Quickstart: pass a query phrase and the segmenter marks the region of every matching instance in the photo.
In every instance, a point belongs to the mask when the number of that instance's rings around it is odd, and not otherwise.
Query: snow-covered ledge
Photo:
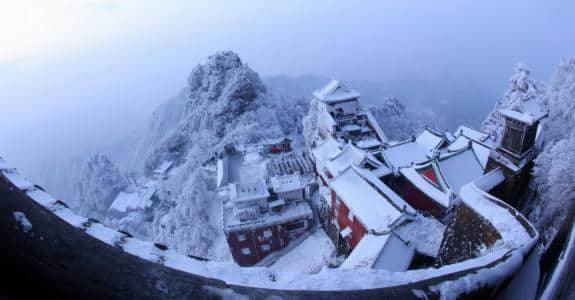
[[[425,294],[453,298],[463,293],[471,293],[486,286],[495,287],[518,270],[526,256],[536,243],[538,235],[532,225],[514,209],[502,201],[490,195],[483,190],[497,174],[491,173],[463,187],[460,192],[460,199],[501,231],[504,247],[487,253],[482,256],[436,269],[411,270],[406,272],[392,273],[384,270],[366,269],[359,270],[347,269],[324,269],[320,273],[311,275],[278,271],[260,267],[243,268],[231,263],[204,261],[189,257],[153,243],[139,240],[124,232],[113,230],[93,220],[76,215],[61,201],[55,199],[39,187],[32,184],[14,169],[7,168],[4,162],[0,160],[0,180],[8,181],[16,187],[26,193],[28,197],[70,225],[80,229],[89,235],[110,246],[121,248],[124,252],[167,267],[200,276],[224,281],[231,289],[244,293],[253,289],[258,289],[258,295],[271,295],[276,294],[301,295],[305,292],[305,296],[312,297],[314,292],[319,293],[326,291],[337,293],[372,292],[376,289],[382,289],[377,293],[383,293],[389,288],[397,294],[397,290],[408,291],[414,298]],[[30,219],[33,232],[34,219]]]

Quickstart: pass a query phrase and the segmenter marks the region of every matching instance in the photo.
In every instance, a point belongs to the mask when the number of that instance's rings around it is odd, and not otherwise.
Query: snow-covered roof
[[[477,143],[472,143],[472,150],[473,150],[476,157],[479,161],[484,169],[486,168],[489,156],[491,152],[491,149],[481,144]]]
[[[484,169],[482,165],[471,149],[470,148],[450,156],[444,159],[439,160],[439,167],[449,186],[454,192],[458,192],[461,187],[466,184],[483,175]]]
[[[152,206],[152,198],[157,192],[157,187],[146,187],[137,192],[130,193],[122,191],[116,197],[110,206],[108,211],[114,211],[124,213],[131,210],[145,209]]]
[[[280,212],[267,212],[254,220],[242,221],[234,216],[233,209],[224,207],[224,230],[228,232],[238,230],[244,230],[250,228],[256,228],[264,226],[268,226],[271,224],[278,224],[298,220],[303,218],[308,219],[313,217],[313,213],[308,202],[304,201],[292,204],[285,205],[283,210]]]
[[[401,211],[407,212],[411,214],[415,214],[416,212],[405,200],[398,195],[392,190],[384,183],[371,171],[361,168],[354,166],[355,171],[366,180],[370,183],[374,185],[378,191],[386,197],[391,204]]]
[[[418,163],[423,162],[430,159],[427,157],[425,148],[419,144],[413,141],[396,144],[389,146],[382,151],[382,153],[388,162],[394,169],[399,167],[412,165],[410,164],[414,163]]]
[[[346,125],[342,127],[342,131],[346,132],[355,131],[359,131],[363,128],[355,124],[349,124],[351,125]]]
[[[286,192],[303,189],[305,186],[303,185],[299,174],[294,173],[289,175],[279,176],[275,176],[270,178],[271,184],[274,192],[278,193],[282,192]]]
[[[448,152],[452,152],[459,151],[463,149],[469,145],[470,139],[469,139],[463,135],[459,135],[447,148]]]
[[[282,199],[276,199],[278,200],[270,201],[268,204],[270,208],[273,208],[285,205],[285,201]]]
[[[485,140],[489,138],[489,134],[472,128],[464,125],[460,125],[455,131],[454,136],[456,137],[460,137],[458,136],[463,135],[470,139],[480,142],[484,142]]]
[[[358,269],[371,268],[380,254],[387,241],[390,236],[390,234],[379,235],[367,234],[363,236],[363,237],[353,250],[348,257],[341,266],[341,268],[354,269]]]
[[[358,148],[350,144],[346,144],[340,152],[334,157],[330,161],[326,162],[326,167],[330,173],[334,176],[336,176],[345,170],[350,166],[360,164],[364,159],[368,159],[371,163],[377,166],[381,165],[377,159],[370,154],[365,151]]]
[[[379,140],[373,137],[370,137],[363,139],[356,142],[356,146],[362,149],[366,149],[379,146],[381,143]]]
[[[427,152],[436,149],[444,142],[444,138],[441,136],[433,132],[426,128],[425,130],[424,130],[416,137],[415,142],[422,146]]]
[[[371,173],[379,178],[383,177],[384,176],[390,175],[392,172],[387,166],[383,165],[376,169],[371,171]]]
[[[527,100],[517,101],[512,107],[503,109],[499,109],[499,113],[507,117],[512,118],[525,123],[531,124],[545,117],[548,114],[536,103],[535,99],[531,99]]]
[[[325,161],[329,160],[340,152],[340,146],[338,142],[334,140],[332,136],[328,136],[319,144],[311,151],[315,159],[321,161]]]
[[[137,208],[139,203],[139,196],[135,191],[134,193],[120,192],[116,197],[112,204],[109,208],[108,210],[111,211],[125,212],[129,210],[133,210]]]
[[[239,202],[250,201],[264,198],[268,198],[270,195],[267,186],[263,180],[259,180],[251,183],[235,183],[230,186],[230,199],[235,202]]]
[[[322,88],[313,92],[313,96],[317,99],[324,102],[338,102],[355,99],[360,96],[359,92],[349,88],[339,81],[337,80],[332,80]]]
[[[413,245],[418,252],[431,257],[437,257],[439,252],[446,226],[433,217],[427,217],[418,214],[417,216],[393,229],[393,232],[397,234],[402,239]]]
[[[407,270],[412,260],[415,252],[414,248],[408,245],[394,234],[390,234],[390,236],[387,241],[380,254],[377,258],[372,267],[374,269],[381,269],[386,270],[392,272],[403,272]]]
[[[217,164],[217,172],[216,170],[217,176],[217,180],[216,185],[218,188],[226,184],[227,184],[229,176],[229,165],[228,158],[226,155],[226,157],[218,159]]]
[[[160,166],[153,171],[153,173],[161,175],[165,174],[173,164],[173,162],[171,161],[164,161]]]
[[[330,187],[335,191],[337,195],[346,205],[366,228],[367,230],[384,231],[388,229],[402,214],[399,210],[394,207],[389,201],[367,182],[357,173],[356,168],[351,167],[346,170],[329,183]]]
[[[372,113],[368,110],[367,110],[363,112],[366,116],[370,125],[371,125],[380,141],[384,142],[388,141],[388,139],[384,132],[375,118]]]
[[[417,171],[415,167],[409,167],[400,169],[400,173],[408,180],[418,189],[429,197],[437,203],[446,208],[449,207],[450,201],[450,194],[442,191],[436,186],[426,179]]]
[[[408,269],[414,255],[414,249],[410,247],[399,238],[393,234],[378,235],[368,234],[363,237],[344,262],[340,268],[355,269],[362,269],[369,268],[386,270],[392,272],[402,272]]]

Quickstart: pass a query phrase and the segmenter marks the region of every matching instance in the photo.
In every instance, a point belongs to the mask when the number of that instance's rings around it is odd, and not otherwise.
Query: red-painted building
[[[310,227],[313,216],[310,206],[304,199],[303,190],[305,186],[299,179],[299,174],[284,176],[270,179],[270,187],[263,179],[253,183],[234,183],[221,188],[218,193],[225,195],[223,216],[224,220],[224,230],[231,253],[236,263],[242,266],[251,266],[275,251],[281,250]]]
[[[380,234],[388,231],[401,217],[403,213],[384,193],[368,181],[364,174],[369,171],[355,166],[351,166],[328,183],[331,190],[331,215],[339,231],[340,236],[346,241],[352,251],[367,233]],[[393,193],[389,188],[388,192]]]

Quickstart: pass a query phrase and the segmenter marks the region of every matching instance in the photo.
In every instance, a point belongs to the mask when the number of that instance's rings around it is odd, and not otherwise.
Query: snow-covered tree
[[[368,108],[386,135],[391,140],[400,140],[408,138],[414,129],[412,123],[407,116],[405,112],[405,108],[397,97],[385,97],[382,102],[371,106]]]
[[[552,78],[544,101],[548,102],[549,112],[548,118],[544,122],[544,127],[545,146],[536,161],[535,176],[538,186],[539,197],[534,204],[534,209],[529,217],[539,230],[546,245],[552,238],[564,216],[567,209],[571,209],[575,198],[575,71],[575,57],[562,62],[557,68]]]
[[[81,170],[74,186],[73,196],[80,214],[87,216],[98,218],[102,218],[109,207],[119,192],[128,187],[128,182],[118,169],[105,155],[99,154],[92,154],[85,159],[81,165]]]
[[[532,99],[536,99],[537,103],[541,101],[544,91],[544,87],[543,83],[534,81],[530,76],[530,70],[524,63],[518,63],[515,68],[515,72],[509,80],[509,87],[502,98],[497,102],[494,109],[487,117],[481,125],[481,130],[490,133],[494,138],[499,139],[502,135],[504,123],[503,119],[498,112],[499,109],[508,108],[516,105],[518,101],[524,101]]]

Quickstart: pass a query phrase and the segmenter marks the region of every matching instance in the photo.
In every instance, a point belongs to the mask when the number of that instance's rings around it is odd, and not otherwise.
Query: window
[[[271,237],[272,235],[272,231],[269,229],[268,229],[264,231],[263,234],[264,238],[266,238],[266,239]]]
[[[348,215],[348,219],[352,222],[353,222],[354,216],[353,212],[350,210]]]
[[[305,227],[305,221],[299,221],[301,222],[297,222],[289,224],[286,227],[287,231],[290,232],[302,229]]]
[[[270,250],[270,245],[266,244],[262,245],[259,247],[263,250],[261,251],[264,251],[266,252]]]
[[[246,238],[245,234],[238,234],[237,237],[238,241],[245,241],[246,239]]]
[[[243,248],[242,247],[241,252],[243,255],[247,255],[251,254],[251,252],[249,248]]]

